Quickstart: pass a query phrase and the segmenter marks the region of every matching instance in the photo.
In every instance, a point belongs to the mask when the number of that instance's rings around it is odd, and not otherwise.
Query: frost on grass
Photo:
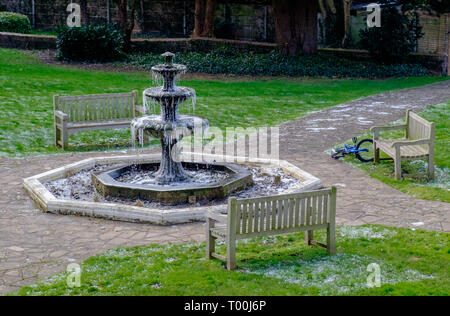
[[[426,181],[420,182],[415,185],[430,187],[434,187],[449,190],[450,192],[450,168],[440,168],[437,166],[435,166],[435,179],[428,182]],[[422,174],[426,174],[428,167],[428,163],[423,160],[416,160],[409,163]]]
[[[269,277],[280,279],[288,283],[297,284],[302,287],[313,287],[318,289],[320,295],[329,295],[348,294],[360,290],[367,289],[367,280],[371,272],[367,271],[368,264],[373,263],[379,264],[381,271],[381,285],[386,284],[395,284],[401,282],[414,282],[431,277],[414,270],[400,270],[393,265],[370,257],[351,254],[339,254],[334,256],[328,256],[316,259],[284,262],[273,265],[259,266],[254,266],[247,264],[245,272],[253,274],[257,274]]]
[[[368,240],[375,239],[383,239],[392,238],[397,233],[394,231],[382,228],[369,227],[359,226],[361,227],[353,226],[342,226],[337,229],[338,236],[343,238],[350,239],[358,239],[363,238]]]

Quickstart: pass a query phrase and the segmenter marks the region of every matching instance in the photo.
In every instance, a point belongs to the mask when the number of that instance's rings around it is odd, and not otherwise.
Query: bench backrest
[[[91,95],[73,96],[54,96],[54,111],[58,110],[68,115],[68,121],[71,122],[96,121],[132,118],[136,117],[136,106],[138,98],[137,90],[129,93],[118,93]]]
[[[410,140],[429,139],[434,139],[434,130],[435,128],[434,123],[429,122],[418,115],[409,110],[407,112],[407,131],[406,138]]]
[[[269,235],[274,232],[293,231],[298,227],[307,226],[318,226],[330,223],[330,221],[334,221],[336,209],[336,187],[331,187],[333,188],[308,192],[274,196],[257,198],[243,199],[230,198],[228,209],[228,228],[233,235]]]

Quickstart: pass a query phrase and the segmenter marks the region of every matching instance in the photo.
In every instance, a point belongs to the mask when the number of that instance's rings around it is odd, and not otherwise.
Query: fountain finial
[[[172,65],[173,63],[173,59],[175,55],[176,54],[174,54],[170,52],[166,52],[161,55],[164,57],[165,57],[165,64],[168,65]]]

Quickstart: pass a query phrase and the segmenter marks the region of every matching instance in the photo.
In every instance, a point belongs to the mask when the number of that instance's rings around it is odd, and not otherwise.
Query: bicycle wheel
[[[357,145],[357,150],[365,150],[363,151],[359,151],[355,154],[357,158],[358,159],[362,162],[370,162],[374,161],[373,144],[373,140],[371,139],[362,139]]]

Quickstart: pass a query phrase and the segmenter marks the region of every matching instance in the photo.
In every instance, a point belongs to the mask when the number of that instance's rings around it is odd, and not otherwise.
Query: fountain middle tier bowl
[[[179,64],[160,64],[152,67],[151,70],[156,73],[163,75],[165,74],[169,74],[173,73],[174,74],[183,73],[187,71],[187,67],[185,65]]]
[[[153,101],[162,105],[177,105],[191,98],[195,98],[196,93],[194,89],[189,88],[185,87],[176,87],[172,90],[163,90],[163,87],[152,87],[154,88],[149,88],[144,91],[145,96]]]
[[[96,174],[92,173],[92,182],[99,193],[107,197],[115,197],[131,199],[138,199],[148,201],[156,201],[171,205],[224,198],[234,192],[243,190],[252,185],[253,185],[252,173],[247,169],[234,164],[222,163],[204,163],[182,162],[183,168],[189,173],[195,175],[186,181],[160,185],[153,176],[157,171],[159,166],[159,162],[130,165],[120,168]]]
[[[187,115],[179,115],[176,121],[165,121],[161,116],[157,115],[151,115],[134,119],[132,123],[132,127],[136,130],[143,130],[147,133],[156,138],[160,139],[172,131],[176,131],[180,135],[189,135],[198,132],[199,134],[208,128],[209,124],[208,120],[204,119],[200,117]]]

